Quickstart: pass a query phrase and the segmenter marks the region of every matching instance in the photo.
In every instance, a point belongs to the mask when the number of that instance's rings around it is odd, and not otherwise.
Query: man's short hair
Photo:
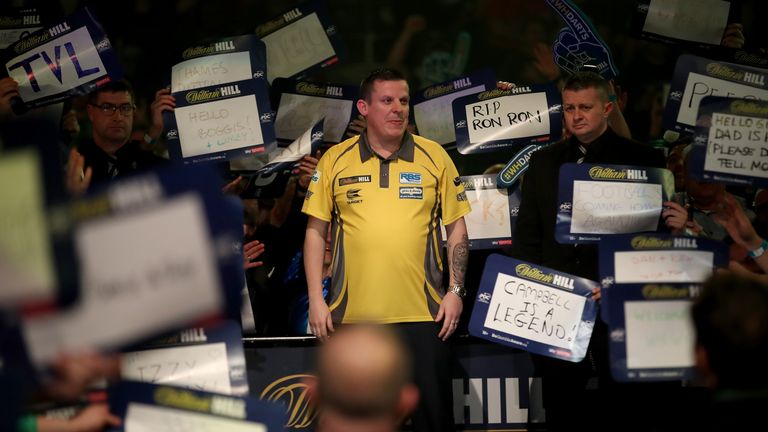
[[[704,285],[701,294],[694,302],[692,309],[692,315],[696,333],[697,345],[703,347],[707,354],[709,368],[715,376],[718,388],[742,389],[747,388],[765,388],[768,384],[768,376],[765,372],[765,360],[768,356],[768,286],[756,281],[731,274],[714,275]]]
[[[361,82],[359,94],[360,94],[360,98],[366,101],[370,101],[370,97],[372,92],[375,81],[406,81],[405,76],[398,70],[387,68],[378,68],[373,71]]]
[[[570,76],[564,83],[563,90],[578,91],[593,88],[597,90],[601,98],[604,102],[608,102],[608,96],[610,89],[608,81],[598,74],[590,71],[584,71],[582,72],[578,72]]]
[[[133,88],[129,82],[125,80],[112,80],[98,87],[90,93],[88,95],[88,101],[90,104],[94,104],[98,101],[98,96],[103,93],[111,93],[128,92],[134,104],[136,100]]]
[[[324,410],[331,410],[349,419],[374,419],[392,415],[397,406],[401,390],[411,382],[411,364],[409,352],[398,335],[391,329],[382,325],[364,324],[357,324],[342,327],[321,350],[318,361],[318,394]],[[365,348],[357,349],[361,345]]]

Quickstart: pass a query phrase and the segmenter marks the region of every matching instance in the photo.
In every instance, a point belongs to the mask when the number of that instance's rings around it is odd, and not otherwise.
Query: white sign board
[[[702,282],[713,273],[713,251],[681,250],[657,250],[616,252],[614,256],[615,264],[615,283],[645,283],[649,282],[670,283],[697,283]]]
[[[534,341],[570,350],[574,345],[583,314],[586,301],[585,297],[510,275],[498,273],[484,325],[488,328]]]
[[[58,314],[30,318],[23,323],[22,330],[32,360],[37,364],[49,363],[60,353],[118,347],[188,323],[193,319],[218,312],[222,304],[217,268],[201,200],[196,194],[191,193],[168,199],[162,204],[139,212],[123,214],[86,223],[76,230],[75,243],[81,262],[81,299],[77,305]]]
[[[252,66],[250,60],[250,54],[247,50],[242,52],[226,53],[190,59],[175,65],[172,68],[171,91],[172,93],[204,87],[251,79]]]
[[[632,369],[676,367],[692,367],[694,363],[694,350],[695,334],[690,313],[690,300],[678,300],[670,301],[625,301],[625,316],[627,363],[627,368]]]
[[[571,225],[571,233],[610,234],[656,231],[661,210],[662,196],[662,186],[658,184],[623,182],[609,182],[574,180],[573,185],[573,205]]]
[[[126,379],[157,384],[164,384],[231,395],[230,379],[228,361],[225,342],[207,344],[164,348],[131,352],[122,354],[121,369],[121,378]]]
[[[186,158],[241,148],[264,142],[260,125],[260,116],[255,97],[250,95],[209,102],[204,104],[194,105],[177,108],[174,112],[179,132],[182,156]]]

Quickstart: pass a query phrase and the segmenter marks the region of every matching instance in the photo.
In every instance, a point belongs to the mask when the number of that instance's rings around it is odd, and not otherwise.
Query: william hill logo
[[[671,248],[678,249],[697,249],[698,245],[695,238],[686,237],[665,239],[649,236],[635,236],[631,242],[631,246],[634,250],[649,249],[667,249]]]
[[[643,287],[642,292],[643,297],[647,299],[671,299],[690,298],[690,291],[688,287],[678,287],[667,285],[661,285],[651,284]]]
[[[708,74],[721,78],[726,79],[733,81],[744,81],[744,72],[742,71],[736,70],[726,65],[719,63],[709,63],[706,68]]]
[[[672,246],[672,239],[661,239],[656,237],[644,236],[635,236],[631,241],[631,246],[634,250],[647,249],[657,249],[668,248]]]
[[[287,428],[302,429],[309,427],[317,415],[315,408],[310,404],[307,392],[308,387],[304,380],[306,378],[311,378],[311,375],[300,374],[284,376],[276,380],[267,386],[262,392],[259,399],[283,404],[287,406],[288,421],[285,425]]]
[[[753,114],[763,116],[768,116],[768,106],[757,102],[737,100],[731,103],[731,111],[735,114]]]
[[[518,276],[523,277],[530,280],[538,281],[548,283],[552,283],[554,278],[554,274],[547,274],[543,273],[539,268],[533,267],[528,264],[519,264],[514,268]]]
[[[624,169],[618,170],[613,168],[607,167],[594,166],[588,170],[589,177],[593,179],[618,180],[648,180],[647,174],[646,170],[638,169]]]
[[[186,94],[186,99],[188,103],[194,103],[207,101],[221,97],[221,93],[218,89],[214,91],[206,90],[201,90],[191,91]]]
[[[551,273],[547,274],[543,273],[540,269],[533,267],[528,264],[518,264],[515,269],[518,276],[531,280],[543,282],[551,285],[574,290],[574,279],[561,275]]]

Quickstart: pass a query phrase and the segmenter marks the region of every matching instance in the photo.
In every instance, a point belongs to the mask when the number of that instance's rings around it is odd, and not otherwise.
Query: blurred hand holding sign
[[[599,74],[608,80],[614,79],[619,73],[618,69],[614,63],[609,49],[596,30],[587,16],[569,0],[546,0],[548,5],[564,20],[567,26],[560,31],[553,45],[553,53],[555,61],[563,70],[570,74],[580,71],[584,65],[591,65],[596,67]]]

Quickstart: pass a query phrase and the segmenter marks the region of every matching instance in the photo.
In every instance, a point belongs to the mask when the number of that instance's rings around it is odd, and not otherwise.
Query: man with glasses
[[[132,88],[127,81],[112,81],[93,91],[88,97],[87,112],[92,125],[92,139],[71,150],[67,166],[66,179],[67,190],[75,196],[84,193],[91,183],[106,181],[155,167],[167,161],[142,148],[140,141],[131,141],[131,135],[136,107]],[[154,132],[156,137],[146,136],[148,142],[158,137],[162,131],[162,111],[173,108],[174,103],[167,91],[159,91],[152,106],[152,124],[150,134]]]

